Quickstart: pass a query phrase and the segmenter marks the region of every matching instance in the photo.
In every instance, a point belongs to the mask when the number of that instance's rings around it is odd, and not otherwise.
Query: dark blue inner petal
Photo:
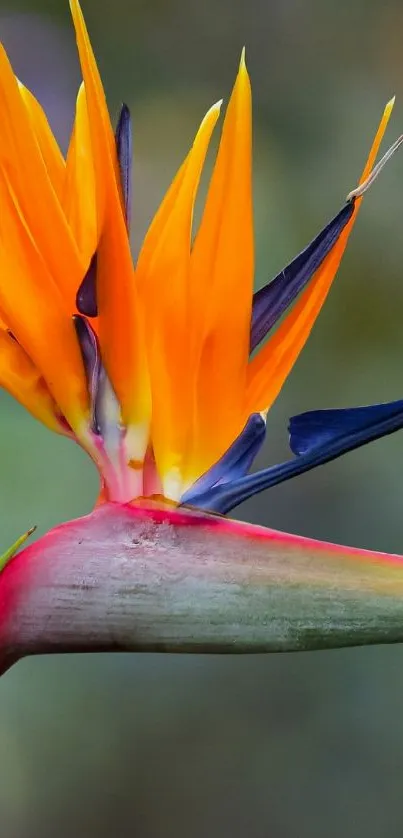
[[[132,128],[130,111],[127,105],[123,104],[121,109],[115,134],[116,146],[119,165],[125,212],[127,226],[130,228],[132,191],[131,186],[132,150]]]
[[[403,409],[403,399],[394,402],[354,408],[311,411],[292,417],[289,424],[290,440],[290,447],[294,454],[299,455],[307,454],[317,448],[331,443],[338,438],[353,435],[358,442],[362,434],[364,443],[367,430],[377,425],[391,421],[397,416],[401,416]]]
[[[84,316],[78,315],[74,315],[73,320],[81,351],[87,382],[92,412],[92,430],[97,434],[101,433],[99,427],[96,415],[96,407],[100,376],[102,368],[98,343],[97,338],[91,326]]]
[[[399,430],[403,427],[403,399],[385,404],[342,410],[315,412],[292,418],[290,422],[291,436],[290,442],[294,450],[302,452],[293,459],[244,477],[224,486],[215,486],[196,498],[193,502],[195,506],[224,514],[255,494],[330,461],[369,442]],[[328,428],[324,416],[320,419],[320,413],[327,414]]]
[[[253,301],[250,346],[251,353],[286,310],[314,274],[334,245],[353,214],[354,206],[354,201],[350,201],[344,205],[339,212],[307,247],[269,283],[254,294]]]
[[[97,302],[96,276],[97,272],[97,253],[95,252],[91,260],[90,264],[78,290],[76,297],[76,305],[80,314],[90,317],[96,317],[98,313]]]
[[[203,494],[216,485],[223,485],[247,474],[265,438],[266,422],[260,414],[252,414],[238,437],[221,458],[185,492],[181,499],[182,503],[193,503],[199,495]]]

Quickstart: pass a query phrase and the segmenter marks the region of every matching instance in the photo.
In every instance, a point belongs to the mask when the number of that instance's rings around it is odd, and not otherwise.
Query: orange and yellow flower
[[[200,225],[194,231],[193,210],[209,143],[220,114],[221,102],[212,106],[203,119],[191,147],[153,219],[134,266],[130,248],[130,114],[123,107],[117,131],[113,131],[101,81],[78,0],[70,0],[83,78],[78,95],[74,125],[67,156],[64,160],[39,102],[16,78],[4,50],[0,48],[0,112],[2,129],[0,143],[0,384],[51,429],[74,438],[91,456],[101,472],[104,499],[123,502],[155,494],[176,502],[192,497],[192,489],[241,439],[243,460],[235,475],[245,473],[263,436],[266,416],[307,339],[333,281],[355,220],[365,186],[351,194],[342,210],[303,253],[265,289],[254,296],[254,245],[252,185],[252,91],[243,53],[224,119],[220,142]],[[367,184],[394,104],[390,102],[383,113],[360,183]],[[294,306],[262,347],[250,353],[299,294]],[[245,447],[245,433],[252,434],[252,444]],[[223,483],[221,472],[209,485]]]

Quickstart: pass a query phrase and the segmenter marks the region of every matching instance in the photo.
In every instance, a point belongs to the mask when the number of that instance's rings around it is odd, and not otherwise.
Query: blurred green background
[[[213,838],[230,835],[236,838],[402,837],[403,831],[403,648],[398,647],[241,658],[158,656],[65,657],[22,661],[0,681],[0,838],[127,838]],[[399,0],[180,0],[85,0],[84,9],[114,114],[122,98],[131,105],[135,129],[135,181],[134,250],[208,106],[230,91],[241,49],[245,43],[254,92],[257,282],[262,282],[285,264],[337,210],[358,177],[385,102],[396,92],[397,102],[386,142],[390,144],[403,129],[403,6]],[[310,341],[270,415],[268,439],[262,462],[273,462],[287,455],[287,417],[313,407],[344,406],[403,397],[403,334],[403,157],[395,158],[366,199],[340,273]],[[240,517],[290,531],[361,546],[403,552],[402,498],[403,436],[396,435],[252,500],[238,511]],[[98,489],[92,465],[69,443],[47,433],[6,396],[1,394],[0,427],[1,471],[1,550],[33,522],[42,530],[90,509]],[[67,0],[0,0],[0,33],[19,76],[40,98],[64,149],[68,139],[79,76]]]

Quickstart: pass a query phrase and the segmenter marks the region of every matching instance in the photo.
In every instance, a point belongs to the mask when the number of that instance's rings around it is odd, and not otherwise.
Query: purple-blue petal
[[[292,417],[289,424],[290,440],[290,447],[294,454],[299,455],[308,454],[319,447],[330,444],[339,438],[353,436],[357,443],[362,439],[365,444],[367,431],[375,426],[388,428],[390,423],[400,419],[403,409],[403,399],[394,402],[377,404],[363,407],[311,411]]]
[[[125,212],[127,226],[130,228],[132,195],[131,180],[132,156],[133,141],[132,136],[132,128],[130,111],[127,105],[123,104],[121,109],[115,134],[116,147],[119,165]]]
[[[275,324],[311,278],[333,247],[352,215],[354,208],[354,201],[350,201],[344,205],[339,212],[307,247],[269,283],[254,294],[253,300],[250,345],[251,353]]]
[[[216,486],[196,498],[194,502],[195,506],[224,514],[257,493],[274,486],[332,460],[367,443],[399,430],[403,427],[403,399],[385,404],[342,410],[313,412],[307,420],[307,414],[292,418],[290,423],[291,435],[290,444],[296,452],[301,451],[295,458],[244,477],[224,486]],[[325,414],[320,418],[321,413]]]
[[[97,275],[97,253],[95,252],[91,260],[87,271],[78,289],[76,297],[76,305],[80,314],[89,317],[96,317],[98,313],[97,300],[96,275]]]
[[[198,496],[202,495],[216,485],[224,485],[247,474],[255,458],[263,443],[265,437],[266,425],[265,421],[261,415],[257,413],[250,416],[242,431],[234,442],[221,458],[185,492],[181,499],[182,503],[193,504]]]
[[[73,320],[82,356],[86,377],[92,412],[92,430],[98,435],[100,431],[96,413],[97,397],[102,366],[97,338],[91,326],[84,316],[78,315],[74,315]]]

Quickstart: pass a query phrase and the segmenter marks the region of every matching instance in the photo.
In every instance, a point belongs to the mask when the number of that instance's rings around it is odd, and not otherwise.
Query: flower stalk
[[[250,653],[298,651],[403,641],[403,558],[328,544],[187,509],[165,508],[149,505],[132,507],[105,503],[88,516],[62,525],[12,558],[0,575],[0,663],[2,672],[23,656],[66,652],[157,651],[204,653]]]

